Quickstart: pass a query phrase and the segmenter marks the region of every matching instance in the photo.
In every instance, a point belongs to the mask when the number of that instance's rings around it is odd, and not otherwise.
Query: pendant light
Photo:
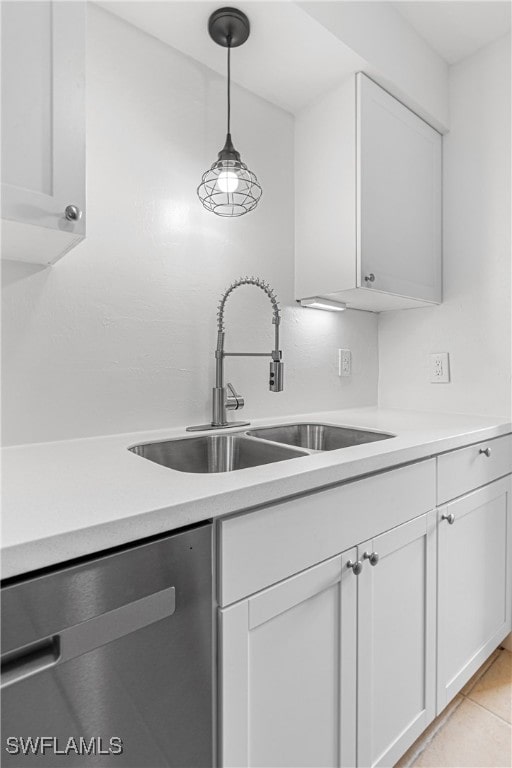
[[[197,193],[202,204],[207,210],[224,217],[235,217],[243,215],[255,208],[262,194],[262,189],[255,174],[242,162],[240,154],[233,145],[230,132],[231,102],[230,88],[231,84],[231,49],[241,45],[249,38],[250,26],[247,16],[238,9],[227,7],[216,10],[209,18],[208,29],[211,38],[218,44],[227,48],[227,134],[225,144],[211,168],[203,174]]]

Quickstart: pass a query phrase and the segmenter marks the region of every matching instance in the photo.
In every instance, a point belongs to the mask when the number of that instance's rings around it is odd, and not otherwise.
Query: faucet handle
[[[244,398],[238,393],[236,391],[234,387],[231,383],[227,383],[226,388],[231,394],[226,396],[226,409],[231,410],[235,410],[242,409],[245,404]]]
[[[230,384],[232,383],[227,383],[226,387],[230,392],[232,396],[238,399],[243,399],[236,391],[234,385]]]

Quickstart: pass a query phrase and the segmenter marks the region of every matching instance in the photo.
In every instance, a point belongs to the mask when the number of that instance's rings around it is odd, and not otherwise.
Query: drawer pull
[[[362,562],[358,560],[359,561],[353,562],[352,560],[348,560],[346,566],[347,568],[352,569],[353,573],[357,576],[362,572],[363,566]]]
[[[367,552],[365,551],[363,555],[363,559],[368,559],[370,563],[371,566],[375,566],[378,564],[379,560],[379,556],[377,552]]]
[[[491,455],[491,449],[488,447],[484,448],[480,448],[479,450],[479,454],[482,454],[486,456],[486,457],[490,457]]]
[[[452,512],[448,514],[442,514],[442,515],[441,519],[447,521],[449,525],[453,525],[455,521],[455,516]]]

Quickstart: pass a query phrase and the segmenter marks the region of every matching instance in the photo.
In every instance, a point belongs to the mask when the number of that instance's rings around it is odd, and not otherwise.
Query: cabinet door
[[[357,198],[358,218],[357,227],[358,233],[357,286],[432,302],[441,302],[441,135],[411,111],[360,72],[357,76],[357,147],[358,183]],[[364,279],[373,275],[373,281]]]
[[[38,2],[2,2],[2,135],[1,154],[2,176],[2,251],[4,257],[44,263],[54,262],[85,235],[85,3],[66,0],[59,2],[42,1]],[[81,218],[75,221],[65,218],[65,208],[74,204],[81,212]]]
[[[428,725],[435,715],[435,615],[436,573],[435,512],[431,512],[389,531],[359,548],[359,559],[365,564],[359,578],[358,625],[358,695],[357,766],[392,766]],[[363,555],[377,552],[378,560],[374,566]]]
[[[509,632],[511,627],[510,559],[511,549],[510,475],[469,494],[439,509],[438,536],[438,677],[437,710],[441,711]]]
[[[355,549],[324,562],[230,607],[220,610],[220,766],[247,766],[297,767],[355,766],[356,636],[356,578],[346,562],[357,554]]]

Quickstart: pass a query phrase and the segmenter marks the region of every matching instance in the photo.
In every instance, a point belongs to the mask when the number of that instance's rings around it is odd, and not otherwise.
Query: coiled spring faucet
[[[218,305],[217,320],[217,344],[215,352],[216,366],[216,381],[213,389],[212,420],[210,424],[188,427],[186,431],[196,431],[210,429],[219,429],[235,426],[246,426],[249,422],[227,422],[227,410],[240,410],[244,405],[244,398],[238,394],[232,384],[224,385],[224,359],[229,356],[237,357],[254,356],[271,357],[269,377],[269,385],[270,391],[279,392],[283,390],[284,373],[284,365],[281,361],[282,353],[279,347],[280,310],[276,294],[267,282],[257,277],[245,277],[235,280],[224,293]],[[273,313],[272,322],[275,329],[275,339],[274,348],[271,353],[259,352],[226,352],[224,348],[225,329],[224,322],[224,311],[226,302],[231,293],[237,288],[244,285],[253,285],[263,290],[271,302]]]

